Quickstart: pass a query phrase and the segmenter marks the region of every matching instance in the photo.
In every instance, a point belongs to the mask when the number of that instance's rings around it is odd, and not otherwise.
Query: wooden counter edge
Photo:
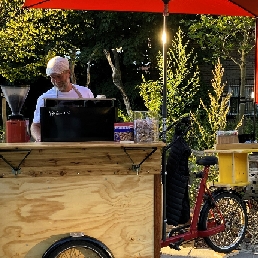
[[[231,143],[229,144],[215,144],[214,149],[217,150],[221,150],[238,149],[247,149],[258,150],[258,143]]]
[[[205,153],[247,153],[258,152],[258,143],[234,143],[230,144],[216,144],[213,149],[204,150]]]
[[[204,153],[249,153],[258,152],[258,149],[233,149],[223,150],[225,149],[221,150],[213,149],[207,149],[209,150],[204,150]]]
[[[15,143],[0,143],[0,151],[3,150],[22,150],[43,149],[53,149],[78,148],[82,149],[85,148],[89,149],[90,148],[124,148],[124,147],[128,148],[132,147],[133,148],[149,148],[154,147],[161,148],[165,146],[165,143],[161,141],[157,142],[149,143],[128,143],[108,141],[95,141],[93,142],[37,142]]]

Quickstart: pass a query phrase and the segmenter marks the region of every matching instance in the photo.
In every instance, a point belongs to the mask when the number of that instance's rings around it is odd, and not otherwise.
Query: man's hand
[[[31,126],[31,135],[35,140],[37,142],[41,142],[41,127],[40,123],[32,123]]]

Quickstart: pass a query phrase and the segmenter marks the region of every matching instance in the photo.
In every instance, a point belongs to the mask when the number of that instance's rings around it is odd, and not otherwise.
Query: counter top
[[[80,148],[84,149],[97,148],[117,148],[126,147],[143,148],[154,147],[161,148],[165,146],[165,143],[161,141],[153,143],[131,143],[125,142],[127,143],[120,142],[122,143],[110,141],[89,141],[87,142],[37,142],[15,143],[0,143],[0,151],[3,150],[13,150],[44,149],[61,149]]]
[[[225,149],[225,150],[232,149],[257,149],[258,151],[258,143],[232,143],[230,144],[216,144],[215,147],[216,150],[220,150]]]
[[[206,153],[245,153],[258,152],[258,143],[233,143],[231,144],[218,144],[214,146],[214,149],[205,150]]]

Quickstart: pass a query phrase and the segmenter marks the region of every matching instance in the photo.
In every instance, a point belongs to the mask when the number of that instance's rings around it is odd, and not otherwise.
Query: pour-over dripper
[[[12,114],[8,116],[10,120],[11,119],[21,119],[24,117],[20,113],[22,107],[28,94],[30,87],[29,85],[19,86],[3,86],[2,84],[1,88],[4,95],[12,112]]]

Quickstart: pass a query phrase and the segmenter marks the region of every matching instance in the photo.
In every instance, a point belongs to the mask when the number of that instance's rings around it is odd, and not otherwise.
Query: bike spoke
[[[245,206],[241,200],[238,196],[232,193],[228,192],[223,192],[217,195],[216,195],[214,199],[216,206],[207,203],[203,209],[202,216],[200,220],[200,230],[210,229],[224,223],[225,225],[225,231],[206,237],[205,240],[209,247],[218,252],[222,252],[226,253],[236,249],[244,237],[247,225],[247,215],[246,211]]]
[[[57,258],[99,258],[100,256],[96,252],[91,250],[91,249],[80,247],[72,247],[64,251],[57,256]]]
[[[242,211],[242,209],[238,202],[232,199],[228,198],[226,198],[219,200],[217,204],[224,217],[226,228],[224,232],[222,232],[210,237],[215,243],[216,241],[216,245],[223,247],[233,246],[235,243],[239,241],[239,239],[242,235],[245,228],[245,224],[243,219],[244,215]],[[219,213],[215,215],[219,216]]]

